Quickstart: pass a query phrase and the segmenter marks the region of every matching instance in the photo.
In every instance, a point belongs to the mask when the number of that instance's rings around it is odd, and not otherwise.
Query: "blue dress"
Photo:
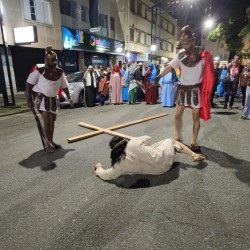
[[[130,79],[130,71],[131,70],[127,69],[128,70],[126,79],[124,79],[124,84],[126,85],[122,87],[122,100],[124,101],[128,101],[128,86]],[[122,69],[121,71],[123,78],[125,74],[126,72],[126,71]]]
[[[217,87],[217,93],[219,97],[223,97],[224,96],[224,92],[222,80],[226,75],[227,71],[225,68],[224,71],[223,69],[220,76],[220,80],[219,83]]]
[[[173,107],[175,104],[175,95],[176,91],[175,87],[177,84],[177,83],[176,79],[173,79],[172,72],[170,72],[164,76],[160,79],[159,83],[162,87],[162,91],[161,100],[163,108],[164,106]]]

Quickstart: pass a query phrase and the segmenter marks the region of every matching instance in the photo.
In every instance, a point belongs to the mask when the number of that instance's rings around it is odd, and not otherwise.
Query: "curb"
[[[22,110],[11,113],[8,113],[0,114],[0,118],[3,117],[10,116],[18,114],[23,113],[30,111],[30,109],[28,108],[23,110]]]

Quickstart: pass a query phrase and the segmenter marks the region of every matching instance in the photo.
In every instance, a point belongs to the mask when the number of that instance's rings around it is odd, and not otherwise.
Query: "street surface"
[[[127,176],[119,178],[111,183],[105,182],[94,176],[94,164],[101,161],[106,169],[110,164],[108,142],[112,136],[103,134],[71,144],[67,143],[67,138],[89,132],[91,130],[77,126],[79,122],[86,122],[104,128],[166,112],[167,116],[116,131],[133,136],[151,135],[153,142],[174,136],[174,108],[163,108],[159,105],[146,105],[142,103],[135,106],[125,104],[118,106],[109,105],[91,108],[61,109],[56,123],[55,142],[64,146],[61,150],[48,154],[43,151],[36,124],[31,112],[0,118],[0,163],[0,250],[71,249],[105,249],[109,250],[132,249],[168,249],[172,250],[177,249],[227,249],[250,249],[250,155],[249,151],[250,131],[250,120],[243,121],[239,119],[242,111],[237,108],[241,105],[238,100],[233,110],[217,108],[212,109],[212,119],[207,122],[202,121],[199,142],[208,160],[201,163],[194,163],[192,159],[180,154],[176,155],[176,163],[171,171],[159,176]],[[192,127],[191,110],[185,110],[183,122],[183,142],[188,145],[191,141]]]

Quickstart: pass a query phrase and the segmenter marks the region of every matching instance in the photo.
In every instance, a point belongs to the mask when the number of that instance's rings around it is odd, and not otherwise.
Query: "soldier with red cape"
[[[178,141],[182,141],[182,116],[185,108],[187,107],[192,108],[193,128],[193,132],[191,144],[191,149],[195,152],[200,152],[200,147],[198,146],[197,139],[200,127],[200,117],[206,121],[210,119],[210,98],[214,82],[214,69],[211,54],[207,51],[195,45],[195,36],[192,32],[189,26],[186,26],[181,29],[181,35],[179,44],[182,48],[175,57],[169,64],[155,79],[156,86],[161,78],[173,69],[180,68],[181,73],[180,82],[177,87],[176,98],[175,102],[176,106],[175,122],[176,134],[174,139]]]

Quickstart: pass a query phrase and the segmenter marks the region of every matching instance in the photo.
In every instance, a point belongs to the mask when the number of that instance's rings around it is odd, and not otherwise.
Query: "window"
[[[61,14],[62,14],[73,17],[74,18],[76,18],[77,4],[76,2],[72,1],[64,0],[60,0],[60,10]]]
[[[130,0],[130,4],[131,10],[134,14],[135,12],[135,0]]]
[[[114,17],[110,17],[110,30],[115,31],[115,21]]]
[[[102,26],[101,24],[102,27],[107,29],[107,28],[108,24],[107,26],[108,19],[107,21],[108,17],[108,16],[103,14],[101,15],[102,21]]]
[[[134,29],[130,29],[130,41],[134,41]]]
[[[222,42],[220,45],[220,48],[224,48],[224,44]]]
[[[135,41],[136,43],[140,43],[141,41],[140,42],[141,38],[140,40],[141,34],[141,33],[137,31],[136,32],[136,37]]]
[[[25,18],[29,20],[33,20],[38,22],[48,24],[52,24],[52,13],[51,6],[50,2],[42,0],[23,0],[24,6],[24,14]]]
[[[168,24],[167,29],[169,33],[174,34],[174,25],[168,22]]]
[[[156,24],[157,18],[156,13],[153,13],[153,24]]]
[[[150,9],[146,7],[145,10],[145,18],[150,21],[151,21],[151,10]]]
[[[142,16],[142,4],[138,2],[137,3],[137,14],[141,16]]]
[[[29,0],[30,4],[30,8],[31,18],[32,20],[36,20],[35,7],[34,0]]]
[[[161,41],[160,44],[160,49],[162,50],[166,50],[166,41]]]
[[[173,52],[174,48],[174,45],[171,43],[167,42],[167,51],[172,52]]]
[[[81,18],[83,22],[89,22],[89,11],[88,7],[82,5],[81,8]]]
[[[151,45],[151,36],[150,35],[146,35],[146,45]]]

